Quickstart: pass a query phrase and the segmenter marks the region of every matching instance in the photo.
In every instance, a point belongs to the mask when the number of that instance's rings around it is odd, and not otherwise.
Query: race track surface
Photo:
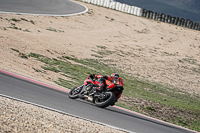
[[[96,107],[91,103],[81,100],[73,100],[68,98],[68,93],[61,91],[41,85],[22,79],[8,75],[4,73],[0,72],[0,96],[7,96],[25,101],[47,108],[49,108],[57,111],[75,116],[107,125],[119,128],[129,132],[144,133],[188,133],[193,131],[186,130],[182,128],[157,121],[153,119],[143,117],[114,107],[108,107],[104,109]]]
[[[53,16],[68,16],[72,15],[81,14],[88,11],[88,8],[84,6],[69,0],[0,0],[0,12],[5,13],[9,13],[28,14],[44,15]]]
[[[99,123],[121,129],[128,132],[145,133],[188,133],[192,131],[165,123],[160,121],[119,109],[115,107],[108,107],[104,109],[96,107],[91,103],[81,100],[75,100],[69,99],[67,93],[57,89],[38,84],[16,77],[7,74],[0,70],[0,96],[3,96],[16,99],[25,102],[56,111],[62,113],[67,114]],[[88,9],[84,6],[73,2],[68,0],[0,0],[0,12],[8,13],[31,14],[43,15],[56,16],[67,16],[79,14],[86,12]]]

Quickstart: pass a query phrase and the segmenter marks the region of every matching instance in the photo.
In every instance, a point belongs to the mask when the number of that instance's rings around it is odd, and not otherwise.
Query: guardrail
[[[172,24],[179,26],[184,27],[191,29],[200,31],[200,23],[191,21],[191,20],[178,17],[174,17],[169,15],[165,15],[164,13],[154,12],[150,10],[143,9],[139,7],[133,6],[128,5],[123,3],[117,2],[110,0],[80,0],[87,3],[89,3],[103,7],[108,8],[122,12],[130,14],[137,16],[144,17],[150,19],[167,23]]]
[[[127,14],[132,14],[136,16],[142,16],[143,10],[144,9],[135,6],[131,6],[126,4],[123,4],[121,3],[108,0],[80,0],[87,3],[89,3],[100,6],[107,8],[108,8],[122,12],[129,13]]]

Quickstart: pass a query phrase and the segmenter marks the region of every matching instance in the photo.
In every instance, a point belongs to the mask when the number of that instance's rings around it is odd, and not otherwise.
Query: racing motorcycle
[[[123,86],[115,84],[112,85],[108,87],[107,83],[111,81],[107,81],[106,79],[106,87],[103,91],[99,92],[97,91],[97,87],[99,87],[101,78],[98,78],[98,80],[94,80],[91,78],[87,78],[84,82],[84,84],[76,87],[72,89],[69,93],[69,98],[74,99],[78,98],[86,100],[93,103],[98,107],[103,108],[107,107],[111,105],[111,106],[115,105],[115,102],[117,102],[117,98],[119,95],[120,94],[121,96],[121,92],[123,91]]]

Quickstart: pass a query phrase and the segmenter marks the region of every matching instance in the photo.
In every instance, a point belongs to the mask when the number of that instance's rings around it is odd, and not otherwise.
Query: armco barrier
[[[132,6],[118,2],[116,2],[112,0],[80,0],[87,3],[89,3],[94,4],[100,6],[108,8],[122,12],[130,14],[137,16],[146,17],[144,18],[152,19],[157,21],[161,21],[167,23],[172,24],[183,27],[189,28],[191,29],[200,31],[200,23],[194,22],[188,19],[186,19],[178,17],[174,17],[169,15],[165,15],[164,13],[154,12],[150,10],[143,9],[135,6]]]

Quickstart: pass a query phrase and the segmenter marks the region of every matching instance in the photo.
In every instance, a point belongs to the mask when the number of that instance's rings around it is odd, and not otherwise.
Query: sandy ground
[[[85,133],[89,132],[96,133],[109,133],[107,132],[114,133],[123,133],[123,132],[112,128],[95,123],[81,119],[70,116],[55,112],[45,109],[21,102],[20,102],[3,97],[0,97],[0,132],[3,133],[25,133],[23,132],[30,133],[32,132],[37,133],[46,133],[44,132],[51,133]]]
[[[135,16],[96,6],[80,2],[85,5],[90,9],[89,12],[82,15],[67,17],[54,17],[44,16],[26,15],[0,14],[0,69],[6,70],[12,72],[31,78],[50,84],[58,86],[53,82],[61,75],[50,72],[46,74],[37,72],[32,68],[41,69],[42,63],[30,58],[28,60],[20,57],[17,52],[11,49],[18,50],[23,53],[28,54],[31,52],[41,54],[53,58],[59,57],[63,55],[74,56],[78,58],[98,58],[92,55],[96,54],[94,51],[100,47],[106,46],[107,50],[112,53],[102,57],[103,59],[113,60],[108,64],[114,64],[120,69],[136,77],[157,82],[184,90],[192,94],[200,94],[200,32],[180,27]],[[13,18],[21,21],[13,22]]]

